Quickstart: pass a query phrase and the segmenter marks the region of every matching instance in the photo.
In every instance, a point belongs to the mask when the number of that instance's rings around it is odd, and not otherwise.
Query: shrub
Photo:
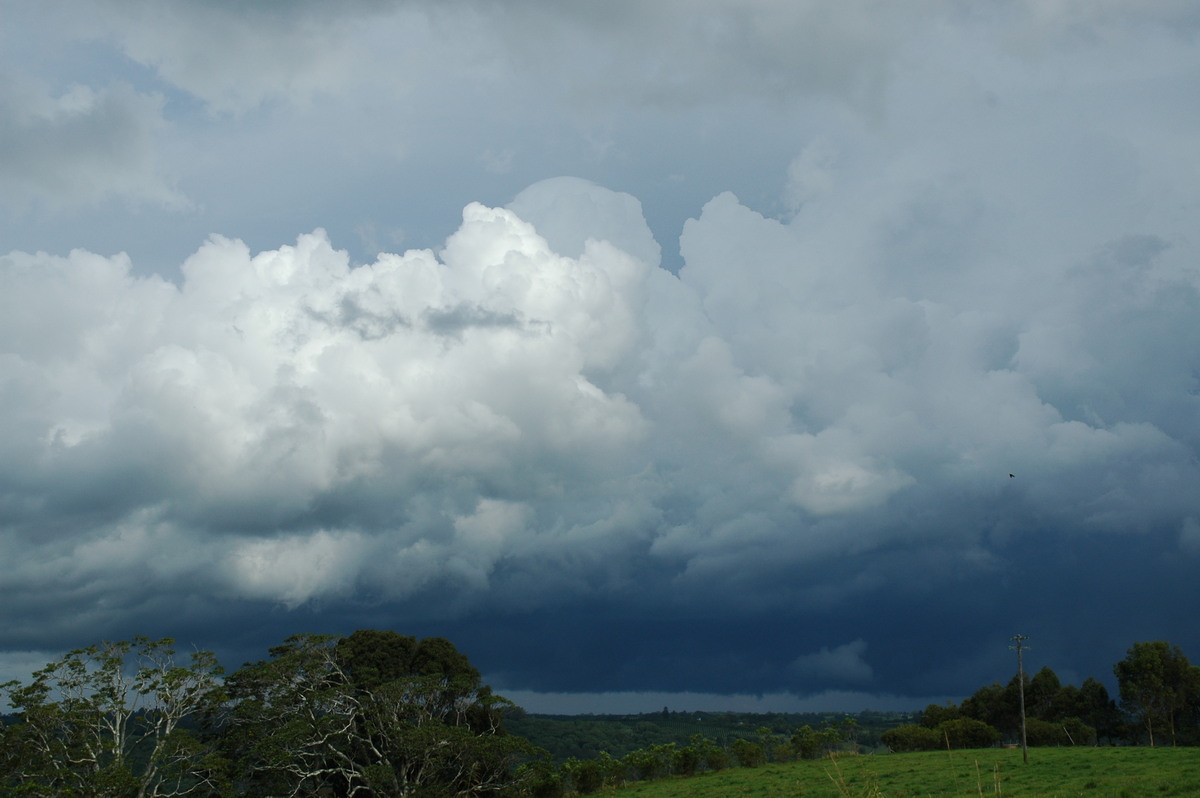
[[[624,763],[638,780],[651,780],[670,774],[676,759],[677,750],[674,742],[665,744],[653,745],[631,752],[624,757]]]
[[[935,729],[942,723],[962,717],[963,713],[959,706],[952,704],[943,705],[931,704],[926,707],[921,716],[921,725],[926,728]]]
[[[702,752],[695,744],[676,749],[672,766],[675,774],[682,776],[694,776],[705,757]]]
[[[524,785],[525,793],[534,798],[562,798],[564,791],[563,778],[549,759],[541,759],[524,764],[517,769],[518,780]]]
[[[613,786],[623,781],[625,768],[624,763],[612,757],[606,752],[601,752],[600,757],[596,759],[580,760],[573,758],[567,760],[564,764],[562,770],[565,780],[570,783],[575,791],[581,794],[589,794],[597,792],[607,786]]]
[[[784,762],[793,761],[796,757],[796,751],[790,742],[784,742],[775,745],[772,749],[772,755],[773,761],[780,762]]]
[[[796,753],[800,758],[809,759],[814,759],[819,757],[823,751],[824,745],[824,738],[822,734],[806,724],[795,731],[792,736],[791,744]]]
[[[734,740],[731,746],[732,754],[742,767],[756,767],[765,763],[766,757],[762,746],[745,739],[740,738]]]
[[[1028,746],[1060,746],[1081,745],[1095,745],[1097,735],[1095,730],[1077,718],[1068,718],[1059,722],[1050,722],[1035,718],[1028,718],[1026,724],[1026,734]]]
[[[904,725],[885,731],[881,736],[881,742],[887,746],[890,751],[897,753],[903,752],[935,750],[943,745],[941,735],[935,730],[916,725]]]
[[[981,721],[972,718],[960,717],[955,719],[945,721],[939,724],[935,731],[940,738],[951,748],[982,748],[994,746],[1000,739],[1001,735],[995,728]]]

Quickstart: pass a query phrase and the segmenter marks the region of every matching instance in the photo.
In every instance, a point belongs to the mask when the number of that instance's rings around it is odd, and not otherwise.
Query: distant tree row
[[[509,732],[523,736],[551,753],[555,761],[561,763],[571,758],[582,759],[597,758],[603,750],[618,759],[635,750],[668,743],[684,748],[698,731],[726,750],[739,737],[761,742],[760,729],[769,729],[774,738],[771,747],[790,740],[797,731],[808,726],[814,736],[824,734],[830,727],[841,726],[851,717],[855,722],[854,738],[861,747],[871,749],[878,747],[880,734],[920,713],[879,712],[863,711],[850,716],[843,712],[776,713],[708,712],[652,712],[628,715],[532,715],[519,710],[506,714],[505,727]]]
[[[635,781],[648,781],[670,776],[690,777],[702,772],[716,772],[733,766],[757,767],[767,763],[819,758],[836,751],[857,750],[857,722],[852,718],[845,718],[837,723],[826,723],[818,730],[807,724],[789,734],[780,734],[767,727],[759,727],[752,738],[737,737],[726,747],[700,734],[693,735],[687,745],[681,746],[674,743],[655,744],[630,752],[620,759],[602,751],[599,757],[587,759],[569,758],[556,773],[551,772],[541,781],[539,795],[556,797],[566,794],[589,794]]]
[[[299,635],[270,650],[270,657],[225,677],[213,654],[199,651],[179,663],[171,639],[106,643],[74,651],[34,673],[31,683],[8,682],[0,687],[16,718],[0,730],[0,794],[28,796],[100,796],[148,798],[152,796],[403,796],[498,795],[514,791],[537,774],[530,766],[546,756],[525,740],[504,733],[501,717],[510,704],[481,683],[480,674],[450,642],[440,638],[418,640],[391,632],[362,630],[345,637]]]
[[[1191,665],[1178,646],[1161,641],[1135,643],[1114,667],[1120,694],[1120,707],[1102,684],[1090,676],[1078,687],[1063,684],[1048,666],[1025,678],[1026,738],[1030,746],[1094,745],[1100,742],[1148,743],[1151,747],[1165,740],[1171,744],[1200,745],[1200,666]],[[922,714],[920,725],[902,726],[884,733],[881,740],[893,751],[983,747],[1004,740],[1015,742],[1020,739],[1020,684],[1016,675],[1005,686],[998,683],[985,686],[957,705],[929,705]]]

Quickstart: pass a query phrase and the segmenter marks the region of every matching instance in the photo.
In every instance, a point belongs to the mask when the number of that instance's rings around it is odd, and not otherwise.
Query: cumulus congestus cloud
[[[993,501],[1011,467],[1030,485],[1015,501],[1025,513],[1058,517],[1071,529],[1126,533],[1131,518],[1177,520],[1197,510],[1176,488],[1195,475],[1189,429],[1178,422],[1175,406],[1195,398],[1183,384],[1116,402],[1088,381],[1120,391],[1124,369],[1144,370],[1147,341],[1125,336],[1117,364],[1095,352],[1098,292],[1118,312],[1185,336],[1196,299],[1192,283],[1144,280],[1133,294],[1112,286],[1132,260],[1148,270],[1161,247],[1152,240],[1118,241],[1063,278],[1039,307],[998,314],[988,301],[934,300],[860,288],[881,264],[870,259],[831,274],[800,227],[762,217],[727,194],[715,198],[683,232],[684,267],[677,276],[660,269],[636,200],[578,180],[554,180],[530,187],[513,205],[527,215],[473,204],[441,251],[408,251],[354,267],[320,230],[288,246],[253,254],[240,242],[214,236],[183,265],[180,283],[131,275],[128,261],[77,251],[65,257],[11,253],[3,259],[5,367],[4,492],[10,592],[34,603],[84,582],[94,596],[124,592],[131,574],[156,586],[299,605],[311,600],[402,600],[435,588],[464,601],[551,601],[559,592],[617,591],[650,561],[679,591],[700,590],[713,580],[737,582],[769,560],[798,565],[906,543],[957,553],[965,567],[989,567],[986,521],[920,526],[945,493]],[[894,576],[884,569],[836,590],[868,591]],[[852,651],[844,647],[798,660],[810,668]],[[561,211],[573,204],[588,211],[568,221]]]
[[[647,266],[609,245],[590,243],[578,259],[560,257],[527,225],[510,212],[473,205],[439,257],[426,250],[385,257],[354,269],[319,230],[294,245],[252,256],[242,243],[215,237],[184,264],[179,287],[160,279],[130,277],[128,262],[76,252],[65,258],[14,253],[4,258],[8,419],[5,442],[13,530],[50,511],[64,529],[45,545],[75,555],[76,568],[88,569],[87,545],[130,533],[180,536],[207,554],[164,570],[190,567],[234,593],[292,602],[351,591],[359,581],[402,596],[438,579],[484,588],[494,559],[529,546],[527,539],[595,520],[563,510],[534,524],[527,503],[546,500],[554,507],[583,501],[577,486],[629,480],[648,421],[624,394],[603,384],[637,344]]]

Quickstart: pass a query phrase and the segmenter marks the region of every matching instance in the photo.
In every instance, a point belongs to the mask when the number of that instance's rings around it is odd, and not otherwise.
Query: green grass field
[[[860,756],[846,755],[833,759],[813,760],[704,774],[688,779],[677,778],[636,784],[611,792],[620,798],[729,798],[733,796],[802,796],[814,798],[908,798],[946,796],[1029,798],[1062,798],[1078,796],[1089,798],[1139,798],[1143,796],[1200,796],[1200,748],[1051,748],[1031,749],[1029,763],[1024,765],[1019,749],[990,749]]]

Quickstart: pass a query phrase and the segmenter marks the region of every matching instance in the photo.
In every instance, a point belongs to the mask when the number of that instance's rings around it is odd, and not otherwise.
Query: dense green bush
[[[568,792],[572,791],[581,794],[590,794],[598,792],[607,787],[617,786],[625,781],[627,772],[624,762],[614,758],[606,752],[602,752],[599,758],[585,760],[569,759],[562,767],[564,787]]]
[[[943,745],[941,735],[933,729],[917,725],[903,725],[884,732],[881,736],[881,741],[887,746],[889,750],[896,753],[905,752],[935,750]]]
[[[672,773],[676,758],[677,748],[674,742],[646,747],[632,752],[623,757],[623,761],[631,775],[637,780],[652,780]]]
[[[943,705],[931,704],[926,707],[921,716],[921,725],[926,728],[935,729],[942,723],[962,717],[963,715],[962,709],[958,706],[951,704]]]
[[[972,718],[961,717],[939,723],[935,731],[947,747],[957,749],[990,747],[999,742],[1001,735],[996,729],[981,721]]]
[[[1069,718],[1056,722],[1052,722],[1030,717],[1026,723],[1026,738],[1029,746],[1050,746],[1095,745],[1097,737],[1096,730],[1076,718]]]
[[[762,746],[749,740],[739,738],[734,740],[730,748],[732,755],[741,767],[756,767],[765,763],[766,755]]]
[[[530,798],[562,798],[565,793],[562,773],[548,757],[529,762],[520,766],[517,770],[518,780],[525,785],[525,789]]]

